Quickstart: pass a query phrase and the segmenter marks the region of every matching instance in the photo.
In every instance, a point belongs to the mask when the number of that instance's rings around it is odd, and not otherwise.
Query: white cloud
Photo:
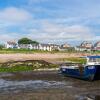
[[[18,39],[23,37],[27,37],[40,42],[61,43],[69,41],[82,41],[87,40],[92,41],[96,40],[96,41],[100,39],[100,36],[96,36],[95,34],[91,33],[91,29],[85,26],[79,25],[72,25],[70,26],[54,24],[55,23],[50,23],[46,21],[47,22],[45,22],[42,24],[40,29],[27,29],[27,34],[23,34],[23,32],[21,36],[21,33],[11,33],[4,31],[6,32],[2,32],[5,33],[0,36],[0,40],[5,41],[14,40],[18,40]]]
[[[16,41],[20,38],[25,37],[25,34],[21,35],[21,33],[17,33],[16,31],[16,33],[3,31],[0,31],[0,35],[1,33],[0,37],[0,41],[4,42],[11,41]]]
[[[40,29],[36,30],[37,29],[31,29],[29,30],[29,34],[26,36],[33,38],[33,39],[44,40],[51,41],[51,40],[55,41],[62,40],[62,41],[64,40],[68,41],[66,40],[93,40],[91,39],[95,36],[93,35],[95,34],[91,33],[91,29],[85,26],[79,25],[70,25],[72,26],[66,25],[68,26],[64,25],[60,25],[52,23],[50,23],[46,21],[47,22],[43,22]]]
[[[100,42],[100,36],[96,36],[92,38],[92,40],[97,41],[99,40]]]
[[[28,12],[19,8],[11,7],[7,8],[6,8],[2,10],[0,10],[0,23],[4,24],[11,25],[22,23],[26,21],[27,21],[32,18],[31,14]]]
[[[0,36],[0,40],[4,42],[11,40],[16,40],[14,39],[15,37],[16,36],[12,36],[12,33],[8,34],[7,32],[7,34],[5,33],[1,35]]]

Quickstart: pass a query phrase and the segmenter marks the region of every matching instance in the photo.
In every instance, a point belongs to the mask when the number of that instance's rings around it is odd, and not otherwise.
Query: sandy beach
[[[64,58],[75,57],[79,57],[89,55],[91,54],[85,53],[41,53],[27,54],[23,54],[17,53],[19,54],[0,54],[0,62],[3,62],[15,60],[52,60]]]

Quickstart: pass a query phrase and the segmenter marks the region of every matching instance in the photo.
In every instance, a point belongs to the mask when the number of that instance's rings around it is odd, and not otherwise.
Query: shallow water
[[[46,88],[44,89],[53,88],[62,88],[67,85],[66,84],[65,82],[50,81],[39,80],[35,80],[21,81],[7,81],[3,79],[0,79],[0,93],[15,92],[22,91],[20,90],[25,90],[29,91],[30,90],[42,89]]]

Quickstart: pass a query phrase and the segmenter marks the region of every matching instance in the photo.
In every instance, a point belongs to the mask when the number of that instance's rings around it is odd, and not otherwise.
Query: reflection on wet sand
[[[0,98],[2,98],[2,100],[23,100],[21,99],[28,100],[100,100],[100,94],[99,96],[100,90],[100,80],[99,80],[92,82],[85,81],[68,77],[64,77],[61,75],[60,75],[55,71],[49,71],[39,72],[33,71],[35,72],[26,72],[8,73],[0,73]]]

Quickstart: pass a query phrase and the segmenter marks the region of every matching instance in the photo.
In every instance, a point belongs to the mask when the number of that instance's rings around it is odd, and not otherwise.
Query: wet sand
[[[100,100],[100,80],[98,80],[91,82],[77,79],[68,77],[65,77],[57,73],[57,71],[36,71],[32,72],[26,72],[8,73],[0,73],[0,100],[89,100],[88,98],[92,98],[91,100]]]

